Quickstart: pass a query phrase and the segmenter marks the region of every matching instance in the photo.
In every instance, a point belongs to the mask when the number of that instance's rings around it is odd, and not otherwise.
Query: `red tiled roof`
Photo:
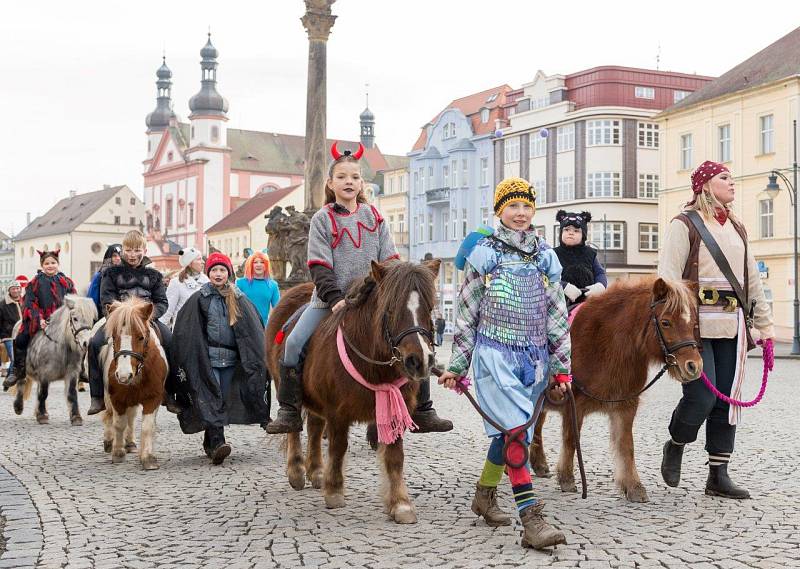
[[[298,185],[288,187],[271,191],[259,193],[245,202],[218,222],[206,230],[206,233],[212,233],[245,227],[256,217],[270,209],[282,199],[298,188]]]
[[[461,110],[463,114],[471,120],[473,131],[475,135],[491,133],[494,129],[494,119],[501,118],[500,109],[506,101],[506,95],[513,90],[509,85],[504,84],[499,86],[476,93],[454,100],[431,120],[428,124],[435,123],[439,116],[448,109],[455,108]],[[427,143],[427,125],[422,128],[419,136],[411,151],[423,149]],[[490,120],[485,123],[480,122],[479,111],[484,107],[490,109]],[[486,101],[492,94],[498,94],[497,98],[490,102]]]

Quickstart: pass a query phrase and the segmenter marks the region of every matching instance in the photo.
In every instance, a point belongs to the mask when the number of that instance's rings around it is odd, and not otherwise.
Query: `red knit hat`
[[[219,252],[213,252],[208,257],[205,266],[205,272],[207,276],[213,267],[219,265],[225,266],[229,274],[229,278],[233,276],[234,274],[232,263],[229,257]]]

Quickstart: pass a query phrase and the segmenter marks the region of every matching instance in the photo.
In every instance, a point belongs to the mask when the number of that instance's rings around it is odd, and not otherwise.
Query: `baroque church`
[[[174,253],[179,247],[194,246],[207,253],[206,230],[251,198],[261,193],[304,184],[304,136],[229,128],[227,114],[230,104],[217,90],[218,51],[212,43],[209,33],[207,44],[200,50],[201,88],[189,101],[189,122],[181,122],[174,112],[171,96],[172,74],[164,59],[157,73],[157,108],[146,116],[147,153],[144,162],[144,196],[147,241],[157,246],[162,254]],[[360,140],[366,148],[362,164],[364,177],[369,183],[379,179],[382,172],[407,159],[400,156],[384,155],[375,143],[375,116],[367,107],[360,115]],[[355,148],[359,142],[342,140],[341,148]]]

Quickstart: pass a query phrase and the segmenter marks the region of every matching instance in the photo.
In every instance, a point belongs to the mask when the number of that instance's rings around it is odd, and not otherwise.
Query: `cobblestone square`
[[[668,490],[657,471],[670,412],[679,396],[679,385],[665,379],[645,396],[635,428],[639,470],[652,502],[630,505],[614,490],[605,418],[589,417],[582,434],[589,485],[589,498],[558,492],[555,479],[535,479],[535,489],[547,503],[547,518],[565,531],[569,543],[550,554],[520,548],[519,525],[491,529],[470,512],[471,495],[488,447],[479,420],[465,399],[436,387],[433,396],[440,414],[454,419],[456,430],[442,435],[406,435],[406,478],[418,511],[418,525],[396,526],[382,512],[378,489],[378,464],[364,441],[364,427],[353,428],[347,464],[347,508],[326,511],[320,492],[311,488],[295,493],[286,481],[279,442],[256,427],[234,427],[226,430],[234,452],[222,467],[213,467],[202,453],[201,435],[183,436],[174,417],[161,410],[156,448],[162,469],[144,473],[134,454],[122,465],[113,465],[103,450],[100,419],[88,417],[83,427],[70,427],[60,385],[50,391],[50,425],[36,425],[29,402],[23,417],[14,416],[9,393],[0,396],[0,526],[7,550],[0,557],[0,568],[169,568],[370,567],[556,567],[605,568],[612,567],[781,568],[800,567],[800,502],[795,485],[800,421],[795,406],[800,360],[779,360],[763,403],[744,414],[730,471],[755,496],[753,500],[736,503],[703,495],[706,471],[703,436],[687,450],[681,487]],[[544,437],[551,469],[556,461],[560,421],[550,416]],[[756,392],[761,362],[750,358],[746,396]],[[502,507],[514,509],[506,480],[500,490]],[[88,394],[79,395],[82,411],[88,407]]]

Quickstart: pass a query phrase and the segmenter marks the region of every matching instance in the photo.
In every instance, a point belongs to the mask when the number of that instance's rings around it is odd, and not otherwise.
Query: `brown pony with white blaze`
[[[571,325],[573,390],[575,399],[579,432],[587,415],[598,412],[608,415],[610,424],[610,441],[614,458],[614,480],[629,501],[646,503],[648,495],[639,477],[635,462],[632,430],[640,399],[638,395],[647,382],[649,366],[671,362],[668,374],[681,383],[697,380],[702,371],[702,359],[695,343],[696,311],[696,291],[685,284],[652,276],[613,283],[605,293],[591,297],[584,302]],[[548,404],[545,409],[559,411],[562,415],[562,447],[557,470],[557,476],[561,491],[577,492],[574,475],[575,435],[567,408]],[[530,447],[532,465],[536,476],[549,477],[550,473],[542,445],[542,430],[545,414],[544,410],[536,423],[533,443]],[[621,402],[605,403],[587,396],[581,388],[597,398],[609,400],[627,399]]]
[[[308,451],[304,462],[300,433],[287,434],[287,475],[291,486],[296,490],[303,489],[307,477],[315,488],[322,488],[327,508],[345,507],[343,464],[348,445],[349,427],[354,423],[375,423],[375,394],[351,378],[342,363],[337,350],[336,331],[340,326],[346,341],[356,349],[347,348],[351,362],[370,384],[390,383],[403,376],[410,380],[400,388],[407,409],[415,409],[420,380],[428,378],[434,362],[431,315],[435,301],[435,279],[439,272],[440,260],[433,260],[418,264],[394,262],[384,264],[372,263],[371,275],[353,285],[344,310],[327,318],[309,340],[303,373],[303,404],[307,411]],[[384,482],[383,498],[386,511],[396,523],[416,523],[417,517],[403,478],[404,454],[402,437],[392,444],[379,446]],[[279,360],[282,356],[283,345],[274,344],[276,335],[299,307],[309,301],[313,288],[311,282],[290,289],[271,313],[266,333],[267,365],[276,381],[279,376]],[[327,429],[328,459],[323,473],[321,439]],[[355,350],[370,359],[387,365],[372,364],[358,355]],[[425,333],[408,332],[416,328],[424,329]]]
[[[112,463],[121,463],[127,453],[136,449],[134,437],[134,422],[138,408],[142,405],[142,416],[140,462],[146,471],[160,468],[153,451],[156,426],[156,414],[163,398],[168,365],[158,334],[151,324],[153,304],[132,296],[124,302],[114,302],[110,307],[105,329],[108,341],[100,353],[100,362],[104,369],[106,410],[103,417],[104,429],[104,451],[112,453]]]

